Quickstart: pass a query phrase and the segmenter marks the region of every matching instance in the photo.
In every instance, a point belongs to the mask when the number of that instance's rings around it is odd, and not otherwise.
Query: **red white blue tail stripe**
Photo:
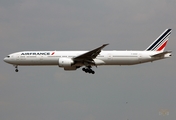
[[[172,30],[173,29],[166,29],[152,44],[145,50],[148,51],[164,51],[165,48],[167,43]]]

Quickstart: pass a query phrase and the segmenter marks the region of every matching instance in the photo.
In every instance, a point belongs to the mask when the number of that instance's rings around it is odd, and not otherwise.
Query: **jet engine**
[[[71,67],[71,65],[75,62],[70,58],[59,58],[58,64],[59,62],[59,67],[65,67],[63,68],[67,67]]]
[[[58,62],[59,63],[59,67],[63,67],[64,69],[64,70],[68,71],[73,70],[75,70],[80,67],[74,66],[71,65],[75,62],[70,58],[60,58]]]

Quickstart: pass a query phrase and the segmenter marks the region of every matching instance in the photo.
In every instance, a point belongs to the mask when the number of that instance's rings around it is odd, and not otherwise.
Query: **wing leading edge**
[[[110,44],[103,44],[103,45],[97,48],[87,52],[78,56],[72,59],[76,62],[81,62],[94,63],[93,59],[97,57],[98,54],[99,56],[99,54],[104,47]]]

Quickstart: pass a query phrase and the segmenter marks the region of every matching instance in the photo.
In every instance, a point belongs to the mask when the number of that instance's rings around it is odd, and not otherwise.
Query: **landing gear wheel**
[[[20,71],[18,70],[18,66],[16,65],[14,65],[16,69],[15,68],[15,72],[16,72]]]
[[[83,68],[81,69],[84,71],[87,69]]]
[[[16,69],[15,72],[18,72],[20,70]]]
[[[86,73],[90,73],[95,74],[95,72],[90,68],[92,67],[88,67],[86,68],[82,68],[82,70]]]

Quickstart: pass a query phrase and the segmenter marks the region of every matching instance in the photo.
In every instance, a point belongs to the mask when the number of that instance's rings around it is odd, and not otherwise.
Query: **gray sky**
[[[119,1],[115,0],[90,0],[86,1],[78,0],[14,0],[0,0],[0,55],[1,59],[0,64],[0,119],[3,120],[118,120],[147,120],[152,119],[156,120],[175,119],[176,113],[176,86],[176,66],[175,61],[176,41],[176,17],[175,13],[176,9],[176,0],[149,0],[145,1],[137,0],[134,1],[128,0]],[[173,57],[165,60],[133,66],[106,66],[95,68],[96,74],[94,75],[86,74],[80,70],[72,72],[67,72],[57,66],[49,67],[19,67],[19,73],[14,72],[14,67],[3,62],[3,58],[7,55],[14,52],[25,50],[90,50],[99,46],[105,43],[111,43],[104,50],[142,50],[148,47],[166,28],[173,28],[166,50],[173,50]],[[162,109],[169,112],[169,115],[158,115]]]

